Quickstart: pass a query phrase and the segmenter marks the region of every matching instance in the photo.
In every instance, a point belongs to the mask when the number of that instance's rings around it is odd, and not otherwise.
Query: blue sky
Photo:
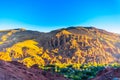
[[[120,0],[0,0],[0,29],[9,29],[18,28],[22,27],[31,30],[36,30],[44,32],[47,32],[55,29],[72,26],[79,26],[77,25],[84,26],[94,26],[98,28],[104,29],[112,32],[119,33],[120,33]]]

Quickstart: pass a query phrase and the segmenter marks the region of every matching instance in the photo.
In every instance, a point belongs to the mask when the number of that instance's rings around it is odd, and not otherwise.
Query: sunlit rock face
[[[68,64],[72,64],[76,63],[80,64],[87,63],[91,63],[106,64],[114,62],[120,62],[120,35],[118,34],[108,32],[104,30],[98,29],[94,27],[68,27],[70,28],[65,28],[56,30],[46,33],[21,29],[8,30],[0,31],[0,59],[7,61],[18,61],[28,66],[29,67],[35,64],[41,65],[54,64],[64,64],[62,63]]]

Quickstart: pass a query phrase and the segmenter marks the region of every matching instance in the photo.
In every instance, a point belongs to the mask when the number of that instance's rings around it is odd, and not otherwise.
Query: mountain
[[[115,33],[113,33],[100,29],[98,29],[94,27],[83,27],[77,26],[79,27],[71,27],[55,30],[52,31],[47,33],[22,29],[15,29],[0,31],[0,58],[1,60],[10,61],[17,61],[22,63],[26,65],[29,67],[35,64],[38,64],[39,66],[44,65],[56,64],[57,65],[63,64],[67,65],[72,64],[82,64],[86,63],[103,64],[107,64],[115,62],[120,62],[120,35]]]

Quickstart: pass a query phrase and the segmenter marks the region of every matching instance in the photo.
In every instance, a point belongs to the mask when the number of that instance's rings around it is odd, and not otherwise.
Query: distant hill
[[[76,64],[92,63],[103,64],[107,64],[115,62],[120,62],[120,35],[118,34],[113,33],[100,29],[98,29],[94,27],[67,27],[69,28],[65,28],[56,30],[46,33],[28,30],[22,29],[16,29],[10,30],[0,31],[0,58],[1,60],[10,61],[16,61],[21,62],[28,66],[29,67],[35,64],[41,65],[54,64]]]

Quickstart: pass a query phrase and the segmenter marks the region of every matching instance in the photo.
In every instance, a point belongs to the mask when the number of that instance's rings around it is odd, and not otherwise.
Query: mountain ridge
[[[47,33],[45,34],[53,32],[58,32],[62,30],[66,30],[75,29],[81,28],[90,29],[94,29],[104,31],[111,33],[120,35],[119,33],[117,33],[109,31],[102,29],[100,29],[96,27],[92,26],[88,27],[80,26],[69,26],[71,27],[61,28],[57,29],[49,31],[49,32],[40,31],[36,30],[31,30],[23,28],[19,28],[9,29],[0,30],[0,32],[5,32],[10,31],[14,30],[12,31],[16,30],[21,31],[26,31],[24,30],[29,31],[33,31],[43,33]]]
[[[28,67],[33,65],[36,64],[40,65],[57,64],[64,64],[62,63],[69,64],[80,64],[89,63],[106,64],[114,62],[119,62],[120,54],[120,45],[119,47],[120,41],[120,35],[118,34],[113,33],[105,31],[105,30],[94,28],[96,27],[67,27],[69,28],[64,28],[56,30],[46,33],[35,31],[28,30],[22,29],[16,29],[5,32],[0,32],[0,55],[3,57],[0,57],[0,59],[5,60],[13,60],[21,62],[27,65]]]

